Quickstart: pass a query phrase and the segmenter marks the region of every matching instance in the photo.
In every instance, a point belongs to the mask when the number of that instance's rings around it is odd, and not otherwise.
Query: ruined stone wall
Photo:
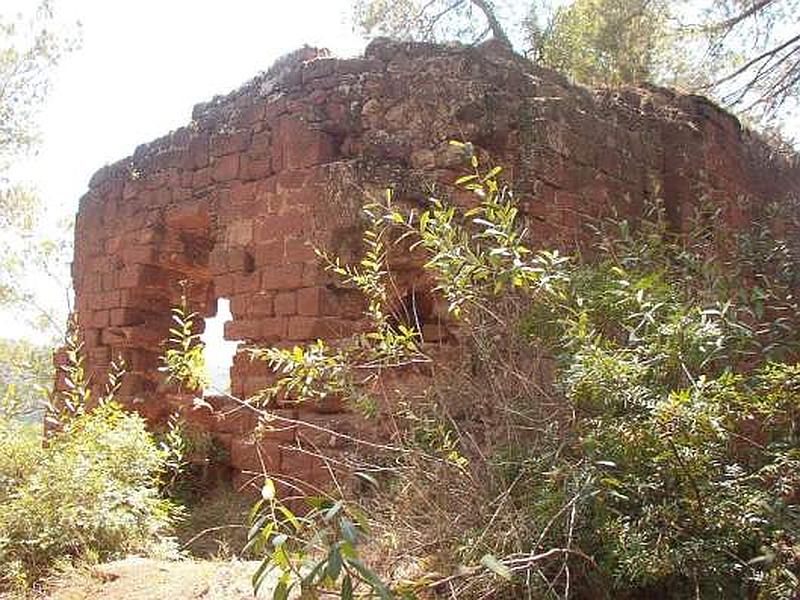
[[[570,247],[583,236],[588,217],[618,212],[636,214],[647,198],[664,197],[672,224],[679,229],[703,197],[721,209],[720,228],[744,226],[766,202],[799,195],[800,170],[743,131],[736,119],[703,99],[654,88],[593,91],[577,87],[495,46],[450,48],[379,40],[370,45],[362,58],[287,61],[227,96],[196,106],[189,125],[137,149],[132,156],[98,171],[91,180],[77,217],[73,271],[77,316],[84,335],[88,369],[99,383],[112,358],[123,357],[128,369],[119,397],[154,422],[162,421],[183,400],[163,383],[157,367],[181,280],[188,280],[192,307],[206,317],[214,314],[218,298],[230,298],[234,319],[225,326],[226,337],[252,344],[290,343],[347,335],[359,327],[363,301],[353,292],[336,286],[318,264],[312,247],[326,248],[346,259],[354,257],[360,236],[359,208],[366,195],[394,184],[410,200],[418,199],[429,182],[450,182],[462,172],[462,158],[447,140],[466,140],[504,169],[529,219],[536,244]],[[237,470],[267,468],[313,477],[318,464],[285,448],[299,433],[292,427],[257,443],[250,435],[256,420],[220,397],[213,400],[219,412],[190,411],[193,419],[216,434]],[[267,369],[239,354],[232,369],[232,394],[245,399],[267,383]],[[329,407],[308,407],[304,419],[348,429],[353,417]]]

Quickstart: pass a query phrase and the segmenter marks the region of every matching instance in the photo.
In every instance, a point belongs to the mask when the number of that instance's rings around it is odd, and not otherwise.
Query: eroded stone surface
[[[471,141],[479,152],[505,168],[539,245],[572,248],[589,218],[617,212],[638,214],[647,198],[664,197],[672,225],[679,229],[702,197],[721,209],[720,227],[736,228],[748,223],[760,204],[799,194],[800,169],[742,130],[737,120],[704,99],[655,88],[589,91],[489,44],[480,48],[453,48],[375,40],[361,58],[343,60],[303,53],[301,61],[285,63],[228,95],[194,107],[191,124],[137,149],[132,156],[97,171],[79,205],[73,270],[77,316],[85,338],[88,369],[99,383],[112,357],[122,356],[128,368],[119,397],[154,422],[163,421],[181,400],[162,384],[157,365],[182,280],[189,280],[192,307],[210,317],[220,296],[231,299],[233,319],[225,328],[226,337],[256,344],[273,344],[347,335],[360,327],[361,301],[353,292],[335,286],[318,264],[312,247],[323,247],[346,259],[357,256],[360,234],[359,209],[366,196],[393,185],[408,201],[420,200],[431,181],[445,185],[462,173],[462,156],[449,139]],[[321,468],[311,457],[292,455],[282,442],[297,439],[296,427],[264,439],[253,439],[254,417],[236,410],[224,419],[203,409],[190,411],[192,419],[218,436],[236,469],[259,471],[260,467],[314,477]],[[239,354],[232,368],[232,394],[244,399],[268,383],[266,367]],[[312,417],[345,429],[349,417],[331,413]],[[218,398],[219,412],[236,408]]]

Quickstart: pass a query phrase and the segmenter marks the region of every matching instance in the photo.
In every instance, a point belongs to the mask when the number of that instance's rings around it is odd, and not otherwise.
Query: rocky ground
[[[258,564],[252,561],[231,561],[195,560],[167,561],[132,557],[68,574],[50,584],[49,591],[40,596],[41,600],[188,600],[192,599],[215,600],[254,600],[250,579]],[[267,583],[258,597],[270,597],[271,587]]]

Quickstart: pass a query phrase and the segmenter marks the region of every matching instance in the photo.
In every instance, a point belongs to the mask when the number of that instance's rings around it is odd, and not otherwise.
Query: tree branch
[[[487,0],[470,0],[484,15],[492,32],[494,38],[510,48],[511,44],[502,26],[496,16],[492,4]]]
[[[776,47],[766,51],[749,61],[744,65],[732,73],[700,89],[707,89],[716,87],[739,76],[751,68],[756,64],[775,55],[800,40],[800,33]]]
[[[702,31],[712,33],[731,29],[749,17],[755,14],[776,1],[774,0],[758,0],[749,8],[737,15],[722,22],[710,25],[702,28]]]

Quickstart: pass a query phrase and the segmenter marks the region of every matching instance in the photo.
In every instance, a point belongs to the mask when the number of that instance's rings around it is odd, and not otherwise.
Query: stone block
[[[158,262],[158,248],[154,246],[127,246],[118,253],[121,257],[122,261],[127,265],[138,264],[154,264]]]
[[[158,349],[168,334],[167,329],[159,330],[154,328],[147,324],[142,325],[108,327],[103,330],[101,336],[101,344],[116,347],[134,347],[152,349]]]
[[[324,288],[318,287],[310,287],[297,290],[297,314],[304,316],[319,316],[325,314],[325,299]]]
[[[267,157],[262,159],[256,159],[244,154],[241,159],[240,172],[240,176],[243,181],[253,181],[263,179],[268,177],[274,173],[271,158]]]
[[[251,320],[235,320],[226,322],[223,327],[225,339],[234,341],[238,340],[249,341],[258,341],[261,337],[261,327],[259,321]]]
[[[239,153],[230,155],[222,156],[215,159],[211,164],[211,179],[215,182],[226,182],[237,178],[239,173],[240,159]]]
[[[229,224],[226,231],[226,241],[229,246],[245,246],[251,243],[253,239],[253,222],[249,219],[239,219]]]
[[[204,200],[191,200],[170,208],[165,215],[165,223],[170,227],[184,229],[204,229],[210,226],[209,203]]]
[[[239,130],[229,133],[215,134],[211,136],[209,149],[211,156],[216,157],[243,152],[249,147],[251,139],[251,132],[248,130]]]
[[[313,413],[307,412],[299,414],[296,438],[301,444],[320,449],[340,449],[355,443],[347,438],[361,436],[361,430],[365,428],[364,421],[356,413],[327,411],[323,409]],[[368,433],[365,429],[364,433]]]
[[[286,336],[287,325],[287,321],[285,318],[276,317],[272,318],[266,318],[259,320],[261,340],[264,342],[275,342],[282,339]]]
[[[267,317],[275,315],[274,304],[274,293],[267,293],[261,292],[254,295],[249,295],[248,300],[248,306],[247,311],[249,315],[257,317]]]
[[[81,327],[82,339],[85,347],[90,348],[96,347],[100,344],[101,330],[97,328]]]
[[[93,312],[91,318],[87,325],[96,328],[103,328],[107,327],[110,323],[110,310],[98,310]]]
[[[276,265],[284,262],[284,243],[282,239],[261,242],[256,236],[255,258],[256,264],[261,267]]]
[[[128,325],[134,325],[144,322],[146,315],[145,311],[133,308],[112,308],[110,312],[109,322],[111,326]]]
[[[183,166],[188,170],[194,170],[201,169],[207,166],[209,161],[209,138],[205,133],[194,137],[189,141],[188,148],[184,158]]]
[[[352,334],[355,329],[352,323],[333,317],[319,317],[297,316],[289,318],[288,330],[286,339],[293,341],[309,341],[318,339],[335,338],[340,338]]]
[[[228,272],[235,272],[252,273],[255,269],[255,260],[252,254],[243,247],[231,247],[227,249],[227,253],[223,250],[227,259],[226,264]]]
[[[213,248],[209,255],[209,260],[208,265],[210,270],[213,275],[218,275],[227,273],[229,271],[228,262],[228,249],[223,245],[218,245]]]
[[[288,235],[296,235],[301,234],[312,226],[312,223],[308,217],[304,215],[277,215],[260,221],[255,225],[255,240],[268,240],[281,239]]]
[[[241,295],[235,295],[230,298],[230,311],[234,318],[239,319],[245,317],[249,312],[250,294],[243,294]]]
[[[314,262],[318,260],[313,243],[305,238],[290,239],[285,239],[285,253],[287,260],[294,262],[301,262],[305,263]]]
[[[293,291],[286,291],[284,292],[280,292],[275,296],[274,303],[274,310],[276,315],[281,316],[289,316],[297,313],[297,294]]]
[[[303,189],[308,182],[310,175],[309,171],[304,169],[296,170],[279,170],[275,181],[276,189],[273,191],[280,192]]]
[[[281,471],[281,452],[280,445],[276,442],[271,442],[267,440],[233,439],[231,443],[230,462],[231,466],[242,471],[257,473],[275,473]]]
[[[248,154],[249,159],[256,161],[259,161],[270,158],[271,150],[271,132],[268,130],[264,130],[253,134],[250,148]]]
[[[252,293],[259,291],[260,283],[260,273],[256,272],[252,273],[239,272],[241,273],[233,273],[234,283],[234,291],[237,294]]]
[[[317,79],[331,75],[334,73],[335,67],[337,60],[332,58],[319,58],[303,63],[302,76],[304,83]]]
[[[90,364],[96,367],[110,364],[111,358],[111,352],[109,348],[105,347],[96,347],[86,351],[86,356],[89,363]]]
[[[242,182],[236,181],[231,187],[229,193],[230,202],[231,202],[237,205],[243,205],[251,202],[255,199],[257,188],[255,182]]]
[[[302,287],[303,279],[303,264],[291,263],[287,264],[280,264],[265,268],[262,273],[261,286],[261,290],[290,290]]]
[[[235,294],[235,279],[233,274],[225,274],[214,277],[214,290],[217,296],[222,297],[230,297]]]
[[[346,319],[357,319],[361,317],[366,306],[366,301],[360,293],[354,290],[344,289],[329,289],[325,286],[305,287],[297,290],[297,311],[299,315],[308,316],[336,316]]]
[[[311,483],[311,475],[316,463],[319,459],[299,449],[289,448],[282,449],[281,464],[281,472],[291,478],[295,484],[306,483]]]
[[[308,122],[299,117],[288,117],[280,120],[272,141],[272,154],[277,163],[275,167],[277,172],[290,169],[300,169],[311,166],[331,162],[337,157],[336,146],[331,136],[321,131],[313,129]]]
[[[216,180],[212,177],[213,169],[209,166],[192,172],[192,187],[196,189],[202,189],[211,185]]]

